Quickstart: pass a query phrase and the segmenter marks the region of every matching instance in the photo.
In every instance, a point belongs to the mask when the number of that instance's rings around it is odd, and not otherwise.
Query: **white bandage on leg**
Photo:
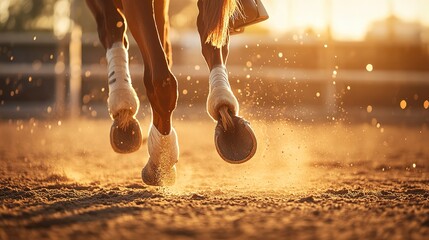
[[[232,91],[230,85],[228,81],[228,73],[226,67],[223,65],[218,65],[213,68],[210,73],[209,80],[209,92],[207,102],[207,110],[210,116],[216,121],[220,119],[219,108],[223,106],[227,106],[229,110],[233,112],[234,115],[238,115],[239,108],[239,104]]]
[[[127,49],[123,46],[122,42],[116,42],[107,50],[106,55],[108,66],[108,77],[109,93],[108,104],[109,112],[112,117],[116,115],[120,110],[130,110],[135,117],[139,107],[139,101],[136,92],[132,86],[128,63],[128,53]]]
[[[154,167],[163,169],[166,171],[170,170],[178,161],[179,155],[179,148],[177,139],[177,135],[175,130],[172,126],[170,133],[167,135],[163,135],[158,131],[154,125],[151,125],[148,138],[148,152],[150,157],[149,161]]]

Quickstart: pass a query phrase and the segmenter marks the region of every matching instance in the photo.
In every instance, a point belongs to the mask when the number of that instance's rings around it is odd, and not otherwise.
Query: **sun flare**
[[[384,19],[393,14],[404,21],[416,22],[426,26],[429,26],[429,15],[424,13],[429,11],[429,1],[424,1],[412,0],[408,1],[400,0],[382,0],[378,1],[364,0],[350,0],[346,1],[336,0],[267,0],[263,2],[269,13],[270,19],[264,23],[265,27],[275,34],[291,32],[299,30],[311,29],[318,33],[322,34],[327,32],[328,26],[333,38],[343,40],[362,40],[373,23]]]

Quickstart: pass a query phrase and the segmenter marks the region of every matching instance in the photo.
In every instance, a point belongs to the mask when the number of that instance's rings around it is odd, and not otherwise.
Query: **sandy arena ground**
[[[429,233],[429,129],[424,126],[373,126],[369,124],[352,125],[336,123],[303,124],[287,122],[252,121],[259,142],[257,154],[251,161],[241,165],[230,165],[219,158],[213,145],[214,124],[207,117],[203,120],[175,121],[180,143],[180,158],[177,183],[174,187],[152,187],[142,184],[140,172],[148,158],[146,142],[138,152],[127,155],[116,154],[111,150],[108,137],[110,120],[42,121],[36,120],[6,121],[0,122],[0,239],[196,239],[286,239],[427,239]],[[148,119],[141,121],[146,136]]]

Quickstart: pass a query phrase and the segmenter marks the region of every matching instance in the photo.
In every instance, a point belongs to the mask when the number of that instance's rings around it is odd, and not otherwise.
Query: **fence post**
[[[71,33],[69,50],[70,62],[70,70],[69,93],[69,101],[70,117],[73,118],[79,117],[81,109],[81,104],[80,102],[81,98],[82,76],[81,78],[82,70],[82,31],[80,26],[74,23],[73,25]]]
[[[61,39],[60,38],[57,50],[57,58],[54,71],[55,71],[55,99],[54,112],[57,117],[63,117],[65,110],[65,104],[66,94],[65,96],[66,88],[66,70],[65,61],[66,43],[66,39],[65,37]]]
[[[319,69],[322,69],[323,75],[327,77],[324,79],[325,89],[326,92],[324,97],[325,101],[325,110],[328,116],[336,116],[337,112],[336,85],[332,82],[336,80],[333,76],[333,71],[335,68],[334,64],[335,48],[333,40],[328,39],[323,47],[318,47],[319,55],[318,64]]]

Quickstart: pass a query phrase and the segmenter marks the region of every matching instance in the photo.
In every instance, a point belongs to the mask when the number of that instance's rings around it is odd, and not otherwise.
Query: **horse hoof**
[[[235,126],[225,131],[221,120],[219,120],[215,129],[215,141],[216,149],[222,159],[229,163],[236,164],[243,163],[247,161],[253,157],[256,152],[257,147],[257,143],[255,135],[251,127],[249,122],[240,117],[236,116],[231,116],[232,120]]]
[[[140,147],[142,143],[142,136],[139,122],[133,117],[128,124],[128,126],[124,128],[119,127],[119,122],[115,118],[111,127],[110,134],[110,142],[112,147],[115,152],[120,153],[131,153],[137,151]]]
[[[173,168],[168,169],[156,168],[151,165],[153,164],[148,163],[142,170],[142,179],[145,184],[153,186],[171,186],[175,184],[176,176],[176,166],[171,167]]]

